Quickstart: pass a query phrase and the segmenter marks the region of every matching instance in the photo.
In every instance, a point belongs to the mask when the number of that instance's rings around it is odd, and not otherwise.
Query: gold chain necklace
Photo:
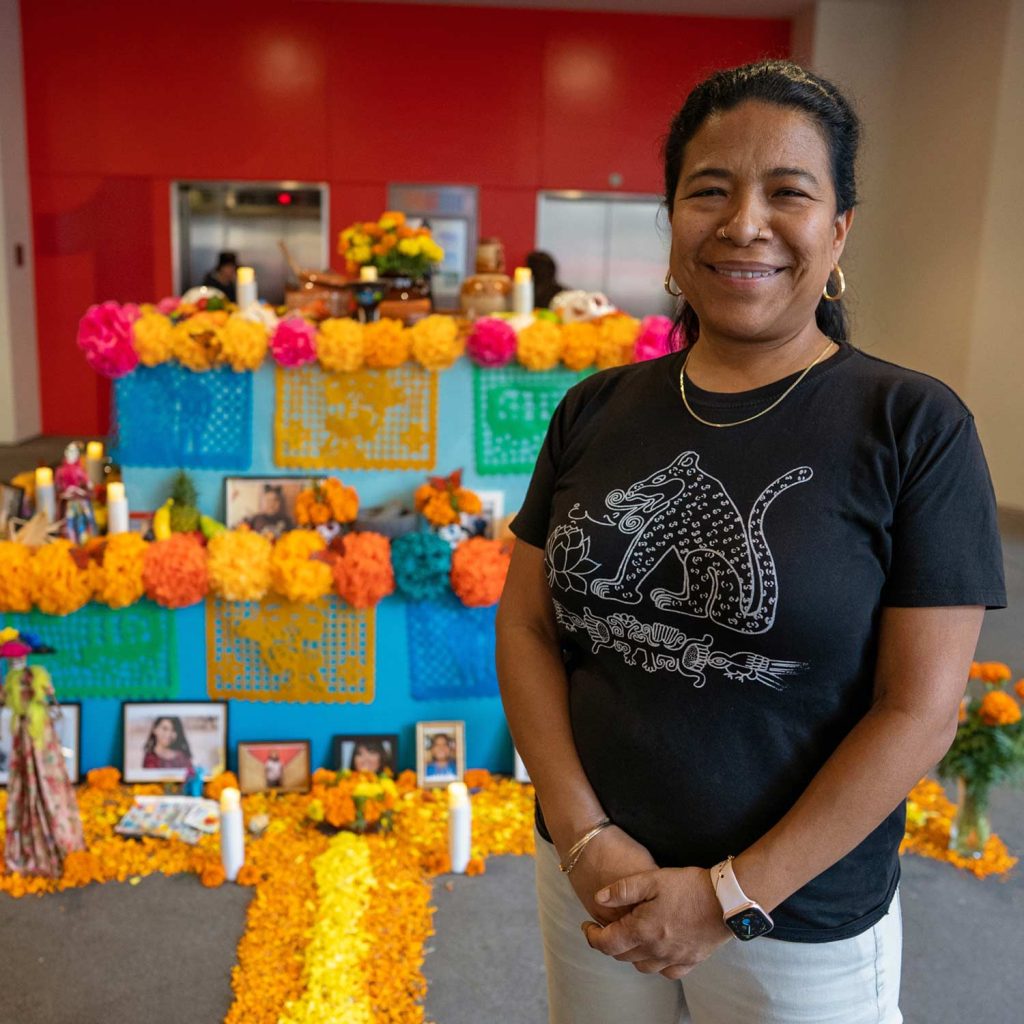
[[[797,386],[817,363],[821,361],[834,343],[830,340],[824,350],[802,371],[797,379],[785,390],[781,396],[759,413],[744,419],[727,423],[715,423],[707,420],[698,415],[689,404],[685,392],[685,371],[690,352],[685,358],[680,373],[680,391],[683,402],[688,412],[699,422],[709,427],[722,428],[737,426],[753,421],[769,412],[781,403]]]

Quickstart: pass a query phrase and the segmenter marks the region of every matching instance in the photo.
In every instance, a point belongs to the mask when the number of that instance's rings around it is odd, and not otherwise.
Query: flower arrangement
[[[339,479],[333,477],[314,481],[311,487],[303,490],[296,499],[296,519],[300,526],[321,526],[331,522],[342,523],[352,522],[358,514],[358,496],[355,489],[344,485]]]
[[[314,773],[311,793],[307,807],[307,818],[318,823],[323,822],[335,829],[345,829],[359,833],[370,831],[390,831],[399,794],[395,781],[388,775],[344,770],[339,773],[321,769]]]
[[[447,477],[432,477],[415,491],[414,500],[416,511],[424,516],[432,526],[441,527],[458,523],[463,513],[473,515],[478,514],[482,508],[479,497],[472,491],[461,486],[461,470],[456,470]]]
[[[956,778],[961,788],[960,814],[950,841],[962,852],[981,852],[989,836],[987,814],[991,787],[1024,779],[1024,723],[1018,700],[1003,688],[1012,678],[1010,667],[1002,663],[972,663],[969,679],[983,683],[986,692],[966,697],[962,703],[956,736],[949,750],[938,766],[940,776],[947,778]]]
[[[342,231],[339,237],[338,252],[344,258],[347,273],[353,276],[357,275],[361,266],[375,266],[380,273],[419,278],[444,259],[444,251],[434,240],[429,229],[424,227],[413,228],[408,225],[404,214],[398,211],[385,211],[377,221],[356,222]]]

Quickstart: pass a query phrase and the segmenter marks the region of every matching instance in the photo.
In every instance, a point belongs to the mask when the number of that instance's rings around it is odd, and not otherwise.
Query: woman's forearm
[[[546,824],[558,849],[564,854],[579,836],[605,815],[584,772],[575,748],[569,717],[567,680],[560,650],[556,641],[543,630],[521,622],[505,622],[499,617],[497,636],[497,659],[499,683],[506,715],[515,744],[528,770],[542,807]]]
[[[734,859],[737,879],[748,896],[770,910],[851,851],[897,807],[915,783],[937,763],[951,742],[956,723],[917,717],[882,701],[876,704],[839,746],[789,812],[768,833]]]

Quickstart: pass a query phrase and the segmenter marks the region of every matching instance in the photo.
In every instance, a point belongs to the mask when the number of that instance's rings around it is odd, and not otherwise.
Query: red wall
[[[552,188],[609,189],[608,174],[619,172],[624,191],[659,191],[658,145],[670,117],[690,87],[709,69],[788,53],[791,26],[785,21],[285,0],[214,0],[157,4],[108,0],[22,0],[22,18],[44,429],[47,433],[98,434],[107,429],[109,388],[89,372],[73,344],[78,317],[92,301],[157,299],[171,291],[169,182],[174,179],[295,179],[330,183],[332,232],[383,209],[388,181],[468,183],[480,185],[480,230],[503,237],[510,260],[519,260],[533,245],[536,190]]]

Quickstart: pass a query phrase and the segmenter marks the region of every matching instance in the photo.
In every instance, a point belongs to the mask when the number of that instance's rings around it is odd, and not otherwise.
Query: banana
[[[152,527],[154,536],[156,540],[164,540],[170,538],[171,534],[170,516],[172,507],[174,503],[173,499],[169,499],[153,515]]]

